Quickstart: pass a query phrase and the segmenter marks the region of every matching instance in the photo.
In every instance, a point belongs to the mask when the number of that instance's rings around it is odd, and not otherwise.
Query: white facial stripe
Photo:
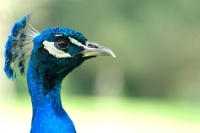
[[[57,36],[64,36],[61,34],[56,34],[58,35],[54,35]]]
[[[58,49],[54,46],[54,42],[52,42],[44,41],[43,44],[45,49],[51,54],[57,58],[62,58],[71,57],[71,55],[67,53],[66,53],[63,51]]]
[[[68,37],[72,43],[78,46],[80,46],[84,48],[88,48],[86,46],[79,42],[75,39],[70,37]]]

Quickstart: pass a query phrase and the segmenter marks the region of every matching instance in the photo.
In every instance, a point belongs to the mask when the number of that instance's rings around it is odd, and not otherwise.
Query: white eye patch
[[[63,51],[59,49],[54,46],[54,42],[52,42],[44,41],[43,43],[44,47],[49,53],[57,58],[62,58],[71,57],[71,55],[70,54]]]
[[[87,47],[75,39],[74,38],[68,37],[71,42],[72,43],[78,46],[80,46],[86,49]]]
[[[44,47],[49,53],[57,58],[61,58],[72,57],[70,54],[65,52],[61,50],[56,47],[55,48],[54,42],[52,42],[44,41],[43,43]],[[70,37],[68,37],[71,43],[75,45],[83,47],[85,49],[87,49],[87,46],[84,45],[75,39]],[[60,35],[55,35],[58,36],[62,36]]]

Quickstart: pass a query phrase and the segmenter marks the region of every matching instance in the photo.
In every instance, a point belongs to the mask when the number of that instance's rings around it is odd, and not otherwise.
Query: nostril
[[[87,47],[90,48],[98,48],[96,45],[88,44]]]
[[[94,47],[90,44],[86,45],[90,48],[92,48]]]

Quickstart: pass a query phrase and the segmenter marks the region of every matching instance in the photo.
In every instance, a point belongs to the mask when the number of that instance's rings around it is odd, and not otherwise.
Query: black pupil
[[[67,49],[69,45],[69,42],[66,40],[62,40],[64,39],[60,40],[59,40],[55,42],[56,47],[60,49]]]

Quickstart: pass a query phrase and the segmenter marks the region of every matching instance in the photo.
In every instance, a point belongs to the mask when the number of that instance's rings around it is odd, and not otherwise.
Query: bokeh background
[[[79,31],[85,35],[89,40],[110,48],[115,52],[117,58],[107,57],[99,57],[87,61],[67,76],[63,82],[62,89],[62,97],[64,106],[68,113],[72,118],[79,133],[150,133],[200,133],[200,7],[200,0],[192,0],[118,0],[56,0],[34,0],[0,0],[0,55],[1,67],[0,76],[0,132],[5,133],[12,133],[16,132],[25,133],[29,132],[32,113],[31,104],[26,83],[26,78],[17,73],[17,80],[12,81],[7,78],[3,70],[4,62],[4,46],[13,24],[28,13],[32,13],[31,25],[39,31],[42,31],[49,27],[55,27],[62,26],[71,28]]]

